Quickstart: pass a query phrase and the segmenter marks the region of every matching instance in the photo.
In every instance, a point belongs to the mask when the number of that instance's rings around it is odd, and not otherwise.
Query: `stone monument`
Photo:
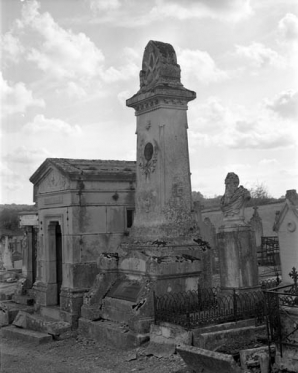
[[[151,40],[145,48],[140,76],[140,90],[126,102],[128,107],[134,108],[137,119],[136,129],[137,139],[137,155],[135,213],[133,226],[115,254],[103,254],[99,259],[100,273],[93,288],[85,297],[81,315],[86,319],[103,319],[126,323],[132,333],[148,333],[154,318],[154,295],[191,290],[197,290],[198,282],[203,281],[202,268],[207,260],[210,244],[202,239],[198,222],[192,203],[187,131],[187,103],[196,98],[196,93],[183,87],[180,78],[180,67],[177,63],[176,54],[172,45]]]
[[[251,227],[244,219],[244,209],[247,202],[250,198],[250,192],[242,186],[239,186],[239,177],[234,173],[228,173],[225,182],[225,193],[221,200],[220,205],[224,217],[223,219],[224,225],[219,228],[218,238],[218,242],[220,266],[220,278],[222,290],[230,291],[235,288],[236,291],[253,289],[258,287],[258,272],[257,255],[255,235]]]
[[[249,222],[252,228],[255,233],[256,243],[257,249],[260,249],[261,247],[262,238],[263,234],[263,227],[262,220],[258,212],[258,208],[259,207],[255,206],[253,207],[254,211],[253,215]]]
[[[12,260],[12,254],[9,248],[9,240],[8,236],[5,236],[5,246],[3,254],[3,266],[5,270],[9,270],[13,269]]]

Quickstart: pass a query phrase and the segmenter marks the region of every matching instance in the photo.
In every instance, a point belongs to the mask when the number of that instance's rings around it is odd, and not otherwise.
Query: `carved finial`
[[[147,45],[144,52],[142,65],[142,69],[140,72],[140,90],[141,92],[153,90],[157,86],[165,84],[168,86],[181,86],[180,77],[181,70],[179,65],[178,65],[175,51],[171,44],[151,40]]]
[[[286,195],[286,199],[290,201],[293,205],[298,205],[298,195],[295,189],[291,190],[287,190]]]

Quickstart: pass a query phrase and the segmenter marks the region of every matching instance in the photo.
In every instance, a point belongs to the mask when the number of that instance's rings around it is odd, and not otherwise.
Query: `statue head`
[[[228,173],[225,180],[226,190],[226,194],[230,195],[234,194],[237,189],[239,185],[239,177],[235,173],[231,172],[229,173]]]

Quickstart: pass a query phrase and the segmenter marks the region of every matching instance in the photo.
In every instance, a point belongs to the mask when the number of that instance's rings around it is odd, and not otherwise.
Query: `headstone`
[[[249,223],[251,226],[255,234],[257,248],[260,248],[261,246],[261,239],[263,235],[263,227],[262,220],[258,212],[258,208],[259,207],[255,206],[253,207],[254,211],[252,218],[251,218]]]
[[[3,265],[6,270],[8,270],[13,269],[11,255],[12,254],[9,249],[9,243],[8,236],[5,236],[5,246],[3,256]]]

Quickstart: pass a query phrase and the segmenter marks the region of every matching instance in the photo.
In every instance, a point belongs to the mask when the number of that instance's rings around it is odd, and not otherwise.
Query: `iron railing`
[[[210,288],[208,289],[199,289],[196,291],[192,291],[177,293],[170,293],[159,296],[154,295],[155,301],[155,323],[164,322],[168,322],[182,326],[189,330],[197,327],[201,327],[207,325],[236,321],[244,319],[254,318],[257,326],[265,322],[264,313],[264,295],[262,291],[254,291],[237,293],[235,289],[230,293],[221,293],[218,288]]]
[[[261,281],[260,284],[261,289],[264,290],[271,289],[277,287],[281,282],[281,280],[278,274],[277,274],[276,278],[272,278],[264,280]]]
[[[292,320],[291,317],[287,311],[287,307],[294,308],[298,308],[298,272],[294,266],[289,275],[293,280],[293,284],[282,286],[280,286],[270,289],[264,291],[265,299],[265,310],[268,338],[269,348],[271,343],[275,343],[279,345],[280,351],[282,356],[283,344],[298,346],[297,338],[292,338],[294,334],[298,331],[298,324],[296,320]]]
[[[261,247],[257,254],[258,256],[258,264],[262,266],[276,266],[280,265],[280,256],[279,241],[277,236],[262,236],[261,239]]]

